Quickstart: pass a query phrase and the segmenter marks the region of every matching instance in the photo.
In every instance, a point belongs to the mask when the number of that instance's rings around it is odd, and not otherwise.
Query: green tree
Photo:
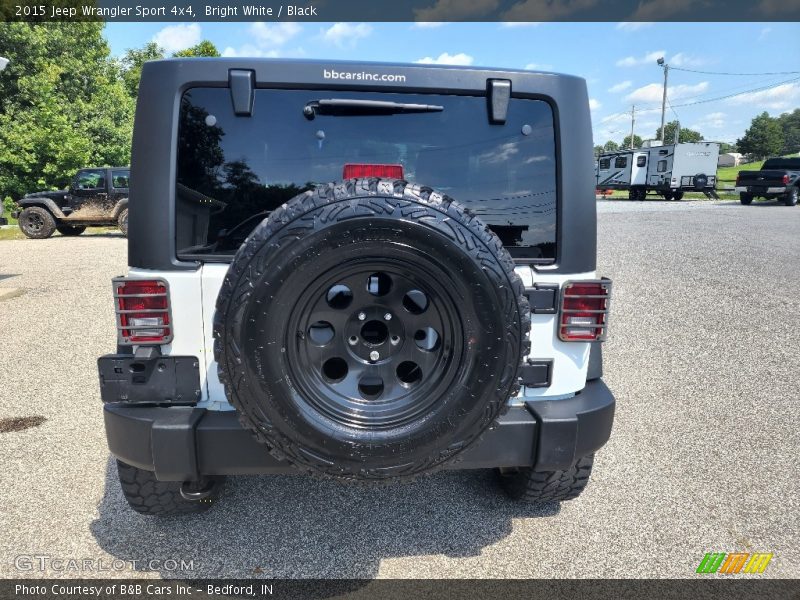
[[[221,55],[217,48],[211,41],[203,40],[195,46],[176,52],[172,55],[175,57],[220,57]]]
[[[737,140],[737,146],[740,152],[750,155],[755,158],[763,158],[781,154],[784,147],[784,134],[778,119],[773,118],[765,111],[753,119],[750,126],[741,139]]]
[[[629,135],[624,138],[620,148],[626,149],[631,148],[630,139],[631,141],[631,136]],[[638,135],[634,134],[634,148],[641,148],[642,142],[642,138]]]
[[[611,140],[610,140],[605,143],[603,147],[604,151],[609,152],[617,151],[619,149],[619,145],[615,142]]]
[[[678,139],[679,143],[689,143],[702,141],[705,138],[698,132],[681,126]],[[664,132],[664,144],[670,144],[674,142],[676,129],[679,125],[679,121],[671,121],[665,125]],[[655,138],[659,140],[660,128],[655,132]]]
[[[720,151],[719,149],[720,154],[728,153],[733,152],[738,152],[736,144],[732,144],[725,142],[720,142]]]
[[[800,153],[800,109],[796,109],[790,113],[785,113],[778,117],[778,122],[782,130],[784,142],[781,154],[786,155]]]
[[[127,49],[120,62],[121,63],[122,75],[126,88],[130,96],[134,98],[138,96],[138,89],[141,72],[144,61],[163,59],[165,56],[164,50],[154,42],[150,42],[141,48]]]
[[[76,170],[84,166],[124,165],[129,163],[134,103],[125,88],[119,65],[111,59],[109,48],[102,35],[102,23],[55,23],[51,24],[3,23],[0,27],[0,48],[10,62],[0,79],[0,198],[7,195],[18,198],[25,193],[39,189],[65,186]]]

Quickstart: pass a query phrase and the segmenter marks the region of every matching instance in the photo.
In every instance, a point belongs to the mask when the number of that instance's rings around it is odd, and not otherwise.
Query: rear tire
[[[786,194],[784,197],[784,204],[787,206],[793,206],[797,205],[798,201],[798,197],[800,190],[796,187],[792,187]]]
[[[24,235],[31,239],[43,239],[48,238],[53,234],[56,229],[56,221],[52,214],[45,208],[38,206],[31,206],[23,210],[19,217],[19,226]]]
[[[199,486],[207,486],[212,483],[216,484],[210,494],[202,500],[186,500],[181,493],[181,488],[184,484],[180,482],[162,481],[157,480],[155,473],[134,467],[123,462],[117,461],[118,474],[123,494],[131,508],[140,514],[154,516],[170,516],[203,512],[210,508],[218,496],[222,486],[223,479],[211,480],[206,480],[199,482]]]
[[[672,199],[676,201],[680,201],[682,200],[684,196],[684,192],[680,191],[679,191],[672,193]]]
[[[753,199],[753,195],[748,193],[740,193],[740,203],[743,205],[749,205],[752,203]]]
[[[77,236],[81,234],[86,230],[86,226],[57,225],[56,229],[62,236],[66,236],[68,237],[73,236]]]
[[[120,213],[117,220],[118,226],[123,236],[127,238],[128,234],[128,208],[124,208]]]
[[[500,474],[500,485],[509,497],[514,500],[529,503],[557,502],[575,499],[582,493],[588,483],[592,471],[594,454],[581,458],[568,469],[553,471],[535,471],[531,468],[522,468],[515,472],[506,474]]]

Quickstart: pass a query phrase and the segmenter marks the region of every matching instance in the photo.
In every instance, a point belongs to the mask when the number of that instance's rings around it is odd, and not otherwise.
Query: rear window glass
[[[614,163],[614,167],[617,168],[625,168],[627,165],[627,157],[621,156],[615,159]]]
[[[761,168],[765,170],[773,169],[780,170],[800,170],[800,158],[795,159],[789,158],[776,158],[765,161]]]
[[[599,168],[602,170],[608,170],[610,167],[610,159],[606,158],[604,159],[600,159],[599,164]]]
[[[181,103],[176,184],[177,244],[179,256],[211,259],[232,256],[249,233],[270,212],[299,193],[320,184],[342,179],[345,165],[401,165],[406,181],[429,186],[453,197],[483,219],[495,231],[515,258],[553,260],[556,252],[556,170],[553,113],[544,100],[511,99],[505,125],[489,124],[486,97],[446,95],[397,94],[316,90],[256,90],[252,117],[234,115],[228,88],[195,88],[185,93]],[[374,100],[442,106],[442,111],[385,115],[318,115],[312,120],[302,114],[306,104],[322,99]]]

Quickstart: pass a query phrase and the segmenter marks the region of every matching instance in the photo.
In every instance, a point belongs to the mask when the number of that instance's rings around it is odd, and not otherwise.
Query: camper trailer
[[[653,192],[669,200],[681,200],[685,191],[701,192],[710,197],[716,197],[715,189],[719,144],[711,142],[685,143],[662,145],[658,142],[646,142],[642,148],[603,153],[598,157],[596,165],[597,188],[600,192],[607,190],[629,190],[629,199],[644,200],[648,192]]]

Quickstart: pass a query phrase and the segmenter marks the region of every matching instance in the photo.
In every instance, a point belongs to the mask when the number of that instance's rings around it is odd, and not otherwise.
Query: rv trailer
[[[681,200],[685,191],[702,192],[708,197],[717,198],[715,190],[719,144],[712,142],[684,143],[665,145],[646,144],[643,148],[602,153],[597,159],[596,166],[597,190],[628,190],[630,200],[644,200],[648,192],[653,192],[669,200]]]

